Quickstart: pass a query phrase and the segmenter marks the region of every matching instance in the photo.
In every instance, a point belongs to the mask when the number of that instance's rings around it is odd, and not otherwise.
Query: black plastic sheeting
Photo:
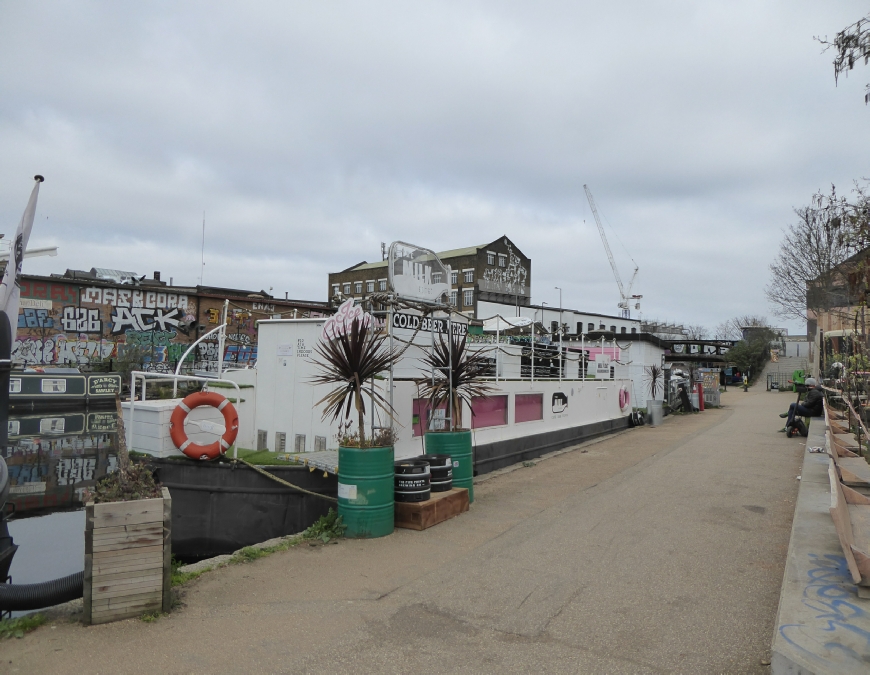
[[[169,488],[172,500],[172,552],[180,560],[191,561],[228,553],[272,538],[301,532],[337,504],[299,492],[276,482],[241,464],[154,459],[149,462],[163,486]],[[312,471],[302,466],[270,466],[262,468],[284,480],[316,493],[337,497],[337,476],[330,474],[326,478],[321,470]]]
[[[83,597],[83,572],[79,572],[72,575],[50,581],[32,584],[0,584],[0,611],[23,611],[40,609]]]

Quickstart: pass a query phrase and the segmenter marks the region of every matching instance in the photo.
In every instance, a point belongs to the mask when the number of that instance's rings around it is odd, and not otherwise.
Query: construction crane
[[[630,318],[631,304],[634,304],[634,308],[640,310],[640,305],[639,301],[643,295],[632,295],[631,291],[637,276],[639,268],[636,263],[633,275],[626,291],[624,287],[612,253],[591,192],[587,185],[584,184],[584,189],[597,226],[611,267],[618,286],[621,298],[618,306],[621,318]]]

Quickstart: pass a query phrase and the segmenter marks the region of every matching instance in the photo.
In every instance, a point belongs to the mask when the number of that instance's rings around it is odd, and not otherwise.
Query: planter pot
[[[453,487],[468,489],[469,503],[474,502],[473,479],[473,452],[471,430],[461,430],[459,431],[447,431],[429,432],[424,435],[425,445],[425,454],[449,455],[453,462]]]
[[[338,467],[338,512],[346,526],[345,538],[374,538],[392,534],[394,527],[394,451],[393,447],[363,448],[340,447]]]
[[[160,498],[86,505],[85,554],[83,598],[85,623],[96,624],[139,616],[146,612],[160,611],[167,612],[171,609],[171,497],[168,489],[164,487]]]
[[[663,401],[657,400],[648,400],[647,403],[649,422],[653,427],[662,424],[664,414],[663,413]]]

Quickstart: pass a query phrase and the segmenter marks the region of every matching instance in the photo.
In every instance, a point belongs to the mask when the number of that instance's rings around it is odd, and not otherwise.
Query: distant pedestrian
[[[719,380],[719,384],[724,387],[724,391],[728,392],[727,391],[727,378],[725,373],[725,369],[721,369],[720,371]]]

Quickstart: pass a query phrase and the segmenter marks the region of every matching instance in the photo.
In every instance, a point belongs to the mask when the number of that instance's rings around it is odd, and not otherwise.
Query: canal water
[[[82,571],[84,563],[84,525],[83,494],[98,480],[117,468],[118,419],[116,411],[112,409],[95,410],[9,414],[9,440],[3,455],[9,470],[11,486],[7,512],[14,506],[14,513],[9,520],[9,531],[19,548],[13,559],[10,571],[13,583],[22,584],[45,581]]]

